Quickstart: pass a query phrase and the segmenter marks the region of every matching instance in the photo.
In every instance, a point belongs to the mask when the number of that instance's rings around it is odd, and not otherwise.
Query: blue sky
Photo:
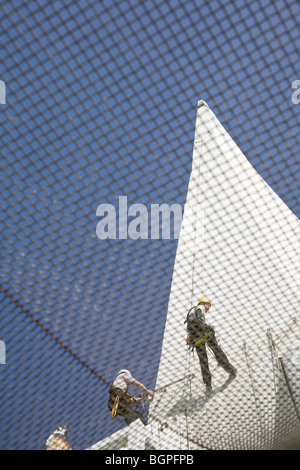
[[[2,236],[1,295],[2,307],[0,338],[6,343],[7,364],[0,367],[2,388],[0,445],[2,449],[41,448],[45,439],[58,424],[66,423],[71,426],[70,439],[73,448],[84,448],[120,428],[121,424],[111,420],[106,408],[107,386],[119,368],[128,368],[137,379],[154,388],[177,244],[177,240],[99,240],[96,236],[96,210],[99,204],[111,203],[117,207],[119,195],[127,195],[129,204],[177,203],[184,206],[191,167],[197,101],[204,98],[255,168],[299,218],[299,106],[292,103],[292,81],[299,79],[299,2],[215,1],[83,1],[23,2],[14,0],[2,6],[1,21],[2,57],[0,79],[6,84],[6,104],[0,106],[2,165]]]

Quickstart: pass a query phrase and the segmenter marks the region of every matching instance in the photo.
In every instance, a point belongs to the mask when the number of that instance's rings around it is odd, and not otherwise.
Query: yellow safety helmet
[[[211,301],[207,298],[201,298],[198,302],[197,306],[198,305],[202,303],[207,303],[211,304]]]

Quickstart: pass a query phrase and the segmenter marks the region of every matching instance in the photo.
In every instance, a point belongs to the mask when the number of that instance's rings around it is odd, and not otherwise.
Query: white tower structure
[[[97,449],[118,448],[118,438],[122,448],[171,449],[279,449],[300,448],[300,355],[299,302],[300,283],[299,268],[299,220],[256,171],[204,101],[198,101],[192,168],[176,256],[156,385],[156,393],[150,406],[148,424],[135,423],[91,447]],[[218,365],[211,353],[209,357],[213,388],[211,395],[206,395],[197,353],[186,345],[185,317],[188,311],[202,297],[207,297],[213,302],[205,321],[214,326],[219,343],[231,362],[237,369],[237,377],[230,381],[226,372]],[[133,430],[137,439],[132,439]]]

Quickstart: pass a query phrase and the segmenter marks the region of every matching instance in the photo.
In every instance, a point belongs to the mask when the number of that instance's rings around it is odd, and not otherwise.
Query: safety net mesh
[[[225,1],[89,0],[13,1],[1,4],[2,61],[0,79],[2,234],[0,349],[1,412],[0,449],[40,449],[58,426],[69,425],[68,438],[71,449],[143,449],[273,449],[300,448],[299,315],[299,178],[299,72],[300,6],[298,1]],[[207,345],[213,389],[208,397],[196,351],[186,343],[186,313],[206,295],[213,303],[205,321],[215,327],[217,342],[237,370],[237,377],[224,386],[227,376]],[[210,127],[205,131],[210,141],[197,157],[195,125],[199,99],[205,101],[202,109],[211,109],[245,157],[248,173],[255,176],[276,202],[268,219],[270,208],[253,188],[255,178],[250,182],[251,204],[230,178],[239,174],[247,191],[247,178],[231,158],[231,170],[224,174],[222,138],[216,140]],[[151,391],[157,389],[152,399],[128,405],[143,416],[146,427],[139,418],[128,424],[116,406],[114,418],[108,406],[108,392],[120,369],[128,369],[136,381]],[[64,431],[60,429],[47,446],[66,448]],[[259,246],[254,255],[234,238],[237,232],[249,246]],[[235,229],[229,238],[225,228],[230,216]],[[133,393],[147,393],[133,384],[128,389]],[[197,158],[204,158],[197,181]],[[270,235],[272,242],[264,254],[264,242]],[[186,223],[179,237],[180,215]],[[250,203],[252,217],[246,215]]]

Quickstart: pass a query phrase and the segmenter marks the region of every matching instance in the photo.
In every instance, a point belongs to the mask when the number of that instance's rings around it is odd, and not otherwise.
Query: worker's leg
[[[146,421],[141,413],[131,407],[131,405],[123,402],[119,408],[119,414],[125,417],[125,421],[127,425],[131,424],[133,422],[138,419],[140,419],[144,425],[147,425]]]
[[[196,349],[199,359],[202,375],[204,384],[208,387],[211,387],[211,376],[209,368],[208,358],[207,356],[206,345],[202,344],[198,346],[197,345]]]
[[[207,344],[213,352],[219,365],[221,365],[225,371],[231,374],[235,374],[236,370],[233,365],[231,365],[226,355],[220,347],[215,337],[212,337],[208,342]]]

